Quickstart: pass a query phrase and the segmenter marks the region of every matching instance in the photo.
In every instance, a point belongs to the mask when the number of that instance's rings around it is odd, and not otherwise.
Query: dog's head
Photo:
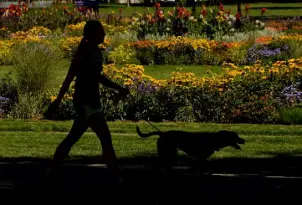
[[[241,149],[239,145],[237,144],[245,144],[245,140],[243,138],[239,137],[240,136],[236,133],[231,131],[221,130],[223,131],[219,131],[219,135],[220,134],[223,136],[223,140],[224,139],[227,146],[231,146],[235,148],[236,149]]]

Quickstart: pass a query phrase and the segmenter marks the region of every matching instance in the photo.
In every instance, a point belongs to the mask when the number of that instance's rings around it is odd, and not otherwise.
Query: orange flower
[[[248,5],[247,3],[245,6],[245,11],[247,12],[250,7],[249,3]]]
[[[231,11],[230,9],[225,13],[229,16],[230,15]]]
[[[262,36],[264,37],[260,37],[255,40],[256,43],[267,44],[271,42],[273,38],[270,36]]]

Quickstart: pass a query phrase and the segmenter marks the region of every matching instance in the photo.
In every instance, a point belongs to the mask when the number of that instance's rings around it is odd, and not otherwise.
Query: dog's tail
[[[136,128],[137,133],[140,137],[145,138],[149,137],[153,135],[159,135],[163,132],[159,131],[156,131],[148,133],[143,133],[141,132],[139,127],[137,125]]]

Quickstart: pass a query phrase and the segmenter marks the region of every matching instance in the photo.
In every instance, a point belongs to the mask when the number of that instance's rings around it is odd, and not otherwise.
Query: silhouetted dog
[[[237,149],[241,149],[238,144],[244,144],[245,140],[241,138],[234,132],[230,131],[206,132],[190,132],[174,130],[166,131],[157,131],[143,134],[140,130],[138,126],[136,128],[137,133],[140,137],[145,138],[149,137],[153,135],[159,135],[157,142],[157,151],[158,155],[162,160],[166,169],[171,170],[172,168],[173,162],[175,162],[177,155],[177,151],[180,150],[193,157],[197,159],[197,165],[201,168],[207,160],[214,152],[226,147],[231,146]]]

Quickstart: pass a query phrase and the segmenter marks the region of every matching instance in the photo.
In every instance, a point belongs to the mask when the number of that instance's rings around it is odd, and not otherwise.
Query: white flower
[[[193,21],[194,20],[194,16],[190,16],[189,19],[189,20]]]
[[[167,19],[167,22],[170,23],[172,21],[169,19]]]
[[[235,32],[235,30],[236,29],[232,28],[231,27],[230,32]]]
[[[262,21],[260,24],[261,27],[264,27],[264,23]]]
[[[203,15],[200,15],[200,18],[203,19]]]
[[[143,19],[141,22],[142,25],[145,25],[145,21]]]
[[[169,29],[171,28],[166,28],[167,31],[171,30]]]
[[[231,26],[232,24],[232,22],[231,21],[227,21],[227,24]]]
[[[258,20],[256,20],[256,24],[259,24],[261,22]]]
[[[233,15],[229,15],[229,19],[233,21],[237,20],[235,19],[237,18]]]

